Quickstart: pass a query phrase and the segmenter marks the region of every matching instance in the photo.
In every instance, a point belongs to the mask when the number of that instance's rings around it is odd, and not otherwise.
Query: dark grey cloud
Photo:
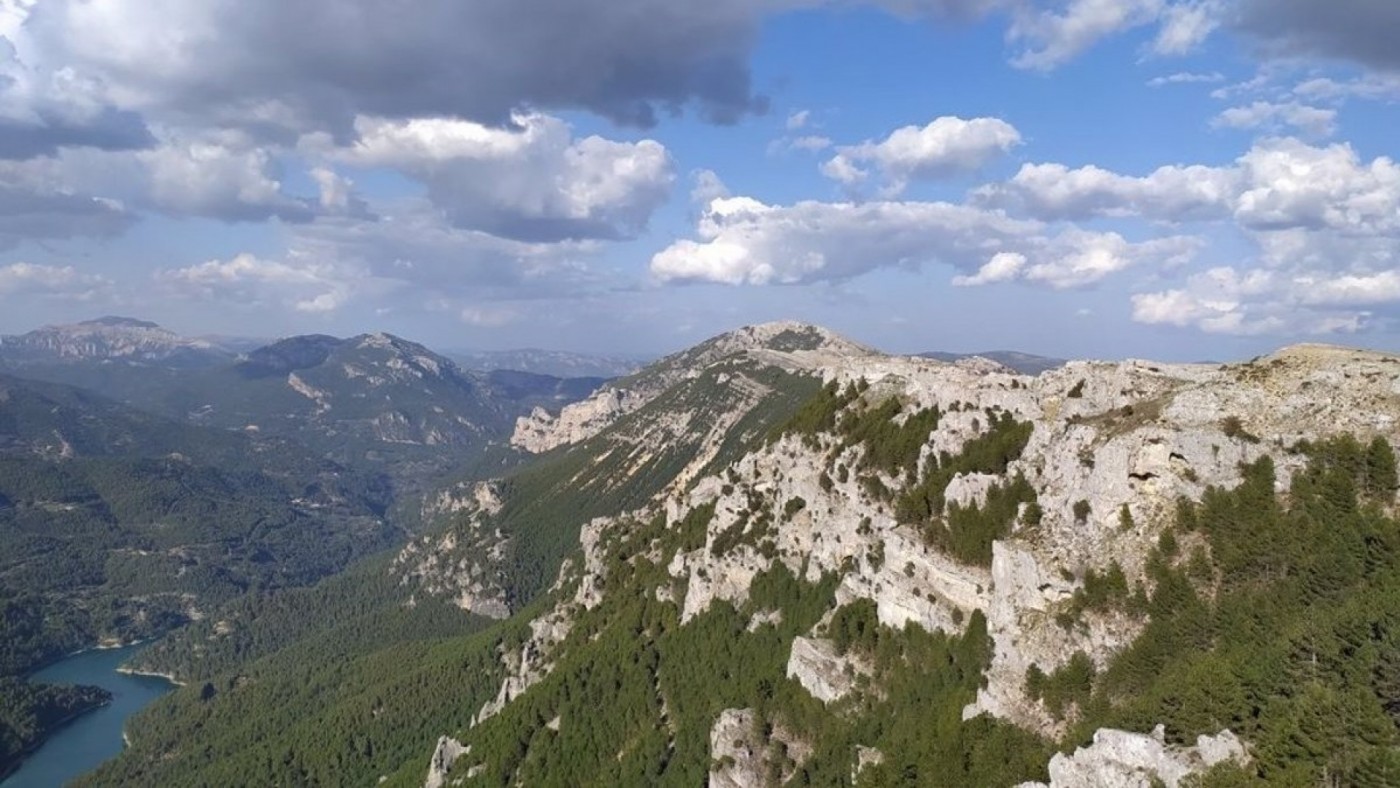
[[[1397,33],[1400,29],[1400,3],[1395,0],[1341,0],[1335,3],[1318,0],[1241,0],[1235,21],[1239,28],[1258,37],[1269,50],[1277,54],[1318,56],[1347,60],[1385,70],[1400,70],[1400,48],[1396,44]]]
[[[744,0],[686,3],[664,0],[428,0],[407,4],[397,0],[214,1],[179,4],[133,0],[94,4],[73,0],[55,0],[35,8],[27,28],[54,57],[85,66],[128,94],[144,96],[152,105],[205,118],[216,115],[249,128],[264,125],[331,129],[345,137],[357,113],[396,117],[447,115],[503,125],[520,106],[589,110],[626,124],[649,127],[662,115],[693,107],[710,120],[724,123],[764,109],[764,101],[753,89],[748,63],[763,5]]]
[[[152,147],[156,141],[142,117],[136,113],[106,108],[93,117],[78,123],[58,116],[40,114],[35,123],[22,123],[0,119],[0,159],[19,160],[52,155],[66,147],[89,147],[110,151],[138,150]]]
[[[0,183],[0,250],[10,249],[27,240],[60,240],[78,237],[110,237],[120,234],[132,224],[135,217],[119,205],[92,197],[58,192],[39,192],[13,185]]]

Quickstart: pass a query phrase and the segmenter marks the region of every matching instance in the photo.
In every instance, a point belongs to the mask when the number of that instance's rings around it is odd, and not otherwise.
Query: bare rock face
[[[763,762],[763,747],[754,712],[749,709],[725,709],[712,726],[710,737],[712,765],[708,784],[713,788],[762,788],[765,784],[765,768]]]
[[[775,322],[742,328],[714,338],[692,349],[663,359],[642,372],[605,385],[586,400],[566,406],[557,417],[540,408],[518,420],[511,444],[532,453],[542,453],[561,446],[575,444],[598,434],[622,417],[643,407],[679,381],[697,375],[700,370],[720,360],[744,354],[787,368],[810,370],[826,366],[835,358],[870,355],[873,351],[816,326],[794,322]]]
[[[1030,666],[1051,673],[1081,650],[1101,669],[1134,640],[1145,622],[1119,613],[1087,613],[1075,628],[1056,624],[1089,570],[1102,571],[1117,563],[1131,583],[1142,581],[1146,558],[1173,517],[1177,499],[1199,500],[1207,488],[1238,485],[1241,464],[1271,456],[1282,492],[1306,459],[1287,450],[1298,441],[1351,431],[1364,440],[1378,434],[1400,444],[1400,357],[1321,346],[1298,346],[1240,365],[1073,362],[1033,378],[986,364],[949,365],[925,359],[882,356],[785,323],[720,338],[672,359],[655,374],[684,376],[686,363],[734,347],[839,383],[868,382],[867,402],[898,398],[905,415],[936,406],[943,415],[922,449],[920,471],[941,452],[956,454],[983,431],[991,414],[1008,414],[1035,427],[1023,453],[1002,476],[971,474],[954,478],[946,498],[963,505],[982,503],[991,487],[1022,475],[1036,491],[1040,518],[1018,518],[1009,535],[993,544],[990,566],[966,566],[932,548],[917,529],[898,522],[887,499],[875,499],[856,477],[863,450],[832,436],[784,437],[745,455],[717,474],[669,486],[650,506],[674,529],[696,508],[714,505],[701,547],[651,557],[666,566],[672,582],[656,589],[657,599],[675,600],[684,623],[719,603],[746,604],[753,579],[780,563],[812,583],[835,573],[837,604],[871,600],[883,625],[960,633],[978,610],[985,616],[994,651],[984,685],[963,716],[988,714],[1050,737],[1064,728],[1024,692]],[[1221,760],[1245,758],[1244,747],[1228,731],[1181,750],[1140,732],[1100,731],[1093,745],[1051,763],[1052,788],[1148,785],[1154,777],[1171,786]],[[616,517],[583,529],[584,559],[561,572],[579,585],[531,627],[536,636],[518,655],[505,655],[510,673],[491,713],[549,671],[549,653],[568,631],[573,610],[597,604],[603,592],[600,536]],[[856,687],[860,669],[813,633],[793,641],[786,672],[822,702],[837,702]],[[743,710],[729,710],[716,723],[711,742],[717,761],[729,760],[710,775],[715,785],[759,785],[764,766],[757,742],[740,734],[748,723]],[[642,385],[620,381],[540,446],[568,443],[625,412]],[[880,482],[898,493],[906,480],[879,475]],[[750,626],[768,623],[759,610]]]
[[[801,764],[811,755],[811,747],[780,727],[775,727],[767,738],[760,729],[758,715],[751,709],[727,709],[722,711],[712,726],[710,737],[711,767],[708,782],[709,788],[760,788],[785,782],[792,774],[791,765],[784,768],[783,763]]]
[[[1103,728],[1095,733],[1092,745],[1077,750],[1073,755],[1058,754],[1049,762],[1050,784],[1028,783],[1017,788],[1151,788],[1156,784],[1164,784],[1169,788],[1178,788],[1187,777],[1201,773],[1220,763],[1231,761],[1244,765],[1249,758],[1240,740],[1227,730],[1215,736],[1200,736],[1196,747],[1178,748],[1164,744],[1161,726],[1150,736]]]
[[[839,655],[832,641],[817,638],[797,637],[793,642],[785,675],[796,680],[814,697],[827,704],[844,698],[855,689],[857,675],[868,671],[856,661]]]
[[[506,619],[511,612],[499,581],[499,562],[510,541],[498,530],[484,528],[485,518],[498,512],[502,505],[497,487],[488,481],[452,486],[425,500],[420,511],[425,523],[448,517],[458,518],[444,532],[417,537],[402,548],[391,564],[390,572],[396,576],[400,585],[411,587],[419,594],[449,598],[461,609],[496,619]]]
[[[430,761],[428,773],[424,783],[424,788],[442,788],[446,783],[447,776],[453,766],[460,757],[469,754],[471,747],[465,747],[457,740],[448,736],[443,736],[439,739]]]

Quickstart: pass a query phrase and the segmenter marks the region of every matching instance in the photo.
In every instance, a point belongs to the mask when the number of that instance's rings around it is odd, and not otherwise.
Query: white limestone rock
[[[441,736],[431,757],[428,771],[424,784],[424,788],[443,788],[450,770],[459,758],[470,753],[471,748],[448,736]]]
[[[796,680],[815,698],[829,704],[845,697],[855,689],[857,675],[868,675],[869,669],[856,659],[838,654],[834,644],[829,640],[806,637],[797,637],[793,641],[785,675]]]
[[[1156,780],[1170,788],[1179,788],[1187,777],[1204,772],[1219,763],[1233,761],[1242,765],[1248,762],[1248,753],[1235,735],[1227,729],[1214,737],[1200,736],[1196,746],[1187,749],[1165,744],[1160,726],[1151,736],[1111,729],[1101,729],[1095,733],[1092,744],[1078,749],[1073,755],[1056,754],[1049,764],[1050,780],[1049,784],[1027,783],[1019,788],[1151,788]]]

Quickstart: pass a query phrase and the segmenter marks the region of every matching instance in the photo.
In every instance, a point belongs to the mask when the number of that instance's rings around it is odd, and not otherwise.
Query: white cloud
[[[1296,102],[1278,103],[1266,101],[1257,101],[1252,104],[1225,109],[1211,122],[1216,128],[1256,129],[1275,131],[1291,127],[1315,138],[1329,137],[1336,132],[1337,111],[1307,105]]]
[[[1320,335],[1357,332],[1371,325],[1374,308],[1400,306],[1400,274],[1393,269],[1364,274],[1337,274],[1298,265],[1290,270],[1219,267],[1189,277],[1185,287],[1133,296],[1133,320],[1142,323],[1194,328],[1209,333],[1244,335],[1283,333]]]
[[[111,286],[111,282],[103,277],[81,273],[72,266],[55,266],[16,262],[0,267],[0,297],[19,295],[32,296],[40,295],[61,297],[87,301]]]
[[[713,170],[703,169],[693,173],[692,178],[694,185],[690,194],[691,202],[697,206],[708,206],[712,201],[730,196],[730,191],[719,176]]]
[[[795,138],[790,141],[789,146],[792,149],[801,150],[811,152],[818,152],[832,146],[832,140],[826,137],[817,135],[807,135]]]
[[[933,179],[975,170],[1021,143],[1021,135],[1012,125],[998,118],[975,118],[970,120],[945,115],[922,127],[908,126],[896,130],[881,142],[867,141],[859,145],[838,147],[838,154],[822,166],[823,174],[848,186],[864,180],[869,174],[861,165],[869,165],[878,169],[887,183],[886,194],[898,194],[912,179]]]
[[[952,278],[952,284],[961,287],[979,286],[1013,280],[1023,272],[1027,264],[1027,259],[1024,255],[1013,252],[998,252],[972,276],[959,275]]]
[[[1060,164],[1026,164],[1010,182],[983,187],[973,194],[981,204],[1019,209],[1041,219],[1082,219],[1096,217],[1137,217],[1170,222],[1232,218],[1249,230],[1281,230],[1290,228],[1333,229],[1366,234],[1393,233],[1400,224],[1400,165],[1385,156],[1365,163],[1348,143],[1317,147],[1293,138],[1262,140],[1230,167],[1166,166],[1144,177],[1127,176],[1092,166],[1072,170]]]
[[[1283,139],[1262,142],[1239,160],[1244,187],[1236,199],[1235,216],[1243,226],[1261,230],[1297,228],[1338,230],[1354,234],[1394,234],[1400,230],[1400,165],[1386,156],[1365,163],[1348,143],[1315,148],[1297,140]]]
[[[289,262],[263,259],[244,253],[227,260],[213,260],[182,268],[158,271],[156,280],[185,296],[265,307],[270,302],[285,305],[299,312],[310,313],[332,312],[344,305],[352,294],[353,276],[331,264],[312,261]]]
[[[1219,27],[1222,14],[1221,2],[1217,0],[1199,0],[1195,2],[1182,2],[1167,7],[1162,13],[1161,25],[1151,50],[1158,55],[1184,55],[1195,49]]]
[[[811,111],[805,109],[791,113],[786,120],[785,126],[788,131],[796,131],[806,127],[811,117]]]
[[[653,257],[650,270],[660,281],[700,281],[741,285],[791,284],[843,280],[880,268],[944,264],[961,271],[954,283],[967,286],[1018,279],[1055,288],[1084,287],[1140,262],[1174,266],[1198,251],[1196,240],[1176,237],[1132,244],[1116,234],[1071,229],[1050,234],[1042,223],[1011,218],[1000,212],[941,202],[803,203],[774,207],[745,196],[714,200],[696,228],[699,240],[679,240]]]
[[[1212,84],[1222,82],[1227,78],[1220,72],[1177,72],[1172,74],[1156,77],[1148,81],[1147,86],[1152,87],[1161,87],[1169,85],[1188,84]]]
[[[649,139],[634,143],[612,141],[595,136],[575,139],[564,121],[544,115],[517,115],[515,128],[493,128],[466,121],[438,118],[403,121],[363,118],[356,122],[360,138],[338,157],[351,165],[393,167],[420,179],[427,187],[429,198],[458,226],[528,241],[574,238],[626,238],[643,231],[653,211],[668,199],[674,176],[671,158],[663,146]]]
[[[1078,288],[1097,283],[1111,275],[1138,264],[1151,263],[1164,268],[1173,268],[1190,262],[1203,246],[1203,242],[1193,237],[1177,236],[1132,243],[1116,233],[1069,229],[1047,242],[1041,254],[1042,259],[1026,268],[1023,278],[1058,289]]]
[[[1227,217],[1232,198],[1239,190],[1237,172],[1198,165],[1162,167],[1144,177],[1126,176],[1093,166],[1071,169],[1060,164],[1025,164],[1009,182],[982,187],[974,192],[974,201],[993,206],[1016,208],[1038,218],[1053,220],[1140,216],[1172,222]]]
[[[134,154],[144,167],[149,186],[148,197],[160,209],[174,214],[207,216],[231,220],[259,221],[274,217],[290,221],[309,221],[316,213],[308,201],[286,195],[271,152],[263,148],[237,148],[211,141],[191,140],[172,140],[156,148]]]
[[[1049,70],[1064,64],[1103,38],[1157,21],[1166,7],[1165,0],[1070,0],[1063,10],[1040,9],[1031,4],[1023,5],[1014,18],[1007,36],[1011,41],[1025,43],[1027,47],[1011,61],[1016,67],[1037,70]]]
[[[1346,80],[1336,80],[1325,77],[1312,78],[1301,83],[1294,87],[1293,92],[1300,97],[1310,100],[1340,100],[1350,98],[1384,101],[1400,101],[1400,74],[1365,74],[1359,77]]]

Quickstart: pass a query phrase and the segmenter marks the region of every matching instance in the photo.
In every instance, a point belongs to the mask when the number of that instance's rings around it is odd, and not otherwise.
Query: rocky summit
[[[1296,346],[1241,364],[1164,364],[1145,361],[1071,362],[1032,377],[980,359],[951,363],[879,354],[814,327],[775,323],[725,335],[612,384],[554,416],[541,411],[519,421],[513,443],[533,452],[552,451],[605,436],[625,417],[656,406],[680,383],[740,357],[821,378],[830,412],[800,429],[773,433],[761,445],[702,475],[689,467],[669,486],[631,510],[593,519],[580,529],[580,558],[564,563],[549,608],[532,619],[523,643],[500,652],[506,678],[465,731],[461,773],[496,767],[472,756],[471,743],[491,719],[523,703],[579,648],[574,631],[583,619],[597,638],[596,611],[620,585],[673,606],[680,626],[695,626],[716,606],[749,611],[759,583],[779,569],[807,583],[833,582],[836,609],[869,603],[879,627],[963,636],[975,620],[991,642],[988,664],[961,717],[969,721],[986,716],[1053,741],[1069,733],[1077,718],[1038,695],[1027,675],[1060,676],[1081,661],[1089,673],[1103,673],[1140,638],[1152,617],[1122,605],[1085,605],[1085,595],[1108,577],[1147,594],[1159,572],[1164,539],[1188,539],[1173,525],[1181,506],[1242,485],[1249,468],[1268,457],[1274,470],[1271,492],[1285,493],[1310,464],[1304,447],[1345,432],[1363,442],[1400,436],[1400,357],[1322,345]],[[1048,767],[1052,787],[1178,784],[1223,762],[1246,763],[1252,746],[1228,730],[1213,730],[1192,748],[1171,744],[1150,726],[1137,732],[1101,729],[1077,753],[1056,755]],[[751,707],[727,708],[712,720],[712,785],[779,785],[801,764],[802,733],[756,722]],[[785,641],[784,674],[819,703],[835,708],[863,694],[883,692],[875,659],[855,653],[833,636],[833,609],[808,630]],[[928,515],[910,516],[911,497],[932,492],[939,499],[934,528],[947,529],[965,512],[1006,512],[981,541],[929,535]],[[640,561],[665,569],[638,586],[625,586],[615,575]],[[466,517],[484,528],[492,505],[479,489]],[[748,629],[772,627],[782,610],[753,610]],[[862,748],[851,773],[888,754]],[[776,745],[789,760],[773,761]],[[435,549],[452,549],[451,535]]]

